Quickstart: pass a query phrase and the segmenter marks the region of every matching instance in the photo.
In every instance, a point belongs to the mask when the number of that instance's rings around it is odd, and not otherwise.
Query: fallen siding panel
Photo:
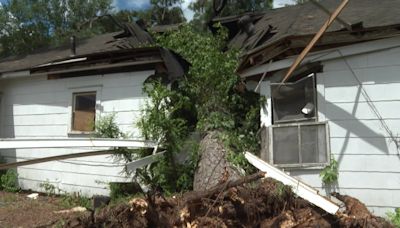
[[[287,174],[271,165],[270,165],[254,155],[246,151],[245,155],[246,159],[253,165],[260,170],[266,172],[266,177],[270,177],[277,180],[282,182],[283,184],[291,186],[293,189],[294,193],[307,200],[317,206],[323,209],[329,213],[334,214],[339,210],[339,206],[322,196],[318,194],[317,190],[312,188],[298,180],[288,175]]]

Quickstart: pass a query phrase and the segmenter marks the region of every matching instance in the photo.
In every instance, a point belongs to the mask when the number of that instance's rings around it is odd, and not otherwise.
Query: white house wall
[[[323,73],[317,73],[318,107],[320,121],[329,121],[331,153],[339,163],[339,179],[335,191],[357,197],[378,215],[383,215],[387,212],[400,206],[400,160],[399,149],[383,126],[382,122],[372,110],[367,101],[370,99],[387,125],[393,133],[393,137],[398,137],[400,132],[400,47],[345,57],[346,61],[342,58],[335,59],[322,62],[323,66]],[[323,185],[319,174],[321,170],[294,170],[288,171],[293,175],[298,177],[312,186],[323,190]],[[265,81],[260,92],[266,96],[269,103],[269,91],[268,86],[269,82]],[[346,62],[347,61],[361,83],[369,98],[365,97],[358,82]],[[262,112],[262,121],[268,126],[271,116]]]
[[[115,113],[117,123],[122,130],[133,138],[140,138],[139,130],[134,125],[140,115],[141,107],[146,103],[146,98],[142,93],[143,83],[146,78],[155,72],[152,71],[122,73],[52,80],[42,77],[7,80],[1,80],[0,91],[3,95],[1,110],[2,114],[0,123],[2,131],[2,138],[62,137],[82,137],[82,135],[74,135],[68,134],[70,130],[71,114],[72,92],[97,89],[96,99],[100,101],[96,108],[98,113],[102,116]],[[72,159],[26,166],[18,168],[19,182],[22,188],[41,192],[40,183],[46,181],[65,191],[72,192],[81,192],[88,195],[108,193],[107,183],[112,181],[121,182],[128,180],[122,173],[123,163],[114,161],[111,157],[106,155]],[[27,159],[58,155],[69,153],[89,151],[87,148],[65,149],[34,149],[0,150],[1,156],[10,161],[21,161]]]

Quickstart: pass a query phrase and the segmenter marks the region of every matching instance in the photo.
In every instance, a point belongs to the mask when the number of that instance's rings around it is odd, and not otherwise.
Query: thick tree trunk
[[[239,172],[227,161],[227,154],[225,149],[222,143],[218,139],[218,132],[208,132],[205,137],[201,140],[199,149],[201,157],[194,178],[194,183],[193,187],[195,191],[200,191],[207,190],[217,185],[222,182],[230,180],[236,180],[240,178]]]

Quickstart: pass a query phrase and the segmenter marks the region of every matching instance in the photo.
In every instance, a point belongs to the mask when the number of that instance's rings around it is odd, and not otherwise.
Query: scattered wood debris
[[[342,213],[330,214],[295,195],[290,187],[270,178],[262,178],[265,173],[258,173],[238,180],[222,183],[211,189],[199,192],[189,192],[185,194],[166,198],[161,196],[149,195],[144,198],[136,198],[120,204],[106,207],[96,212],[77,219],[73,218],[65,223],[65,227],[192,227],[311,227],[394,227],[383,219],[372,215],[360,201],[347,196],[337,196],[346,203],[347,209]]]

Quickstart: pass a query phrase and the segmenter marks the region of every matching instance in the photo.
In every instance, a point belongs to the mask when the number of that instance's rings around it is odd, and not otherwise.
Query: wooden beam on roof
[[[249,57],[249,63],[252,65],[257,65],[262,64],[274,58],[287,51],[291,49],[291,43],[288,41],[284,40],[284,41],[277,45],[269,48],[258,53],[254,54]]]
[[[282,81],[282,83],[286,82],[290,77],[296,68],[300,65],[302,61],[318,41],[333,22],[344,8],[348,4],[349,0],[343,0],[342,2],[329,18],[315,35],[314,37],[298,57],[290,68]]]
[[[51,74],[53,75],[58,74],[64,74],[80,72],[86,71],[90,71],[97,70],[95,71],[110,69],[114,68],[127,67],[143,65],[155,64],[159,63],[163,63],[163,59],[157,59],[153,60],[147,60],[131,62],[117,63],[116,64],[102,63],[102,65],[95,65],[91,66],[66,69],[63,70],[51,71],[36,72],[31,74],[34,75],[39,75],[46,74],[44,75]]]
[[[153,148],[157,146],[156,142],[140,140],[122,139],[96,138],[67,138],[63,139],[39,138],[34,138],[30,139],[0,139],[0,149],[15,149],[38,148],[81,148],[85,147],[90,148],[100,147],[104,148],[109,147],[116,147],[139,148]]]

